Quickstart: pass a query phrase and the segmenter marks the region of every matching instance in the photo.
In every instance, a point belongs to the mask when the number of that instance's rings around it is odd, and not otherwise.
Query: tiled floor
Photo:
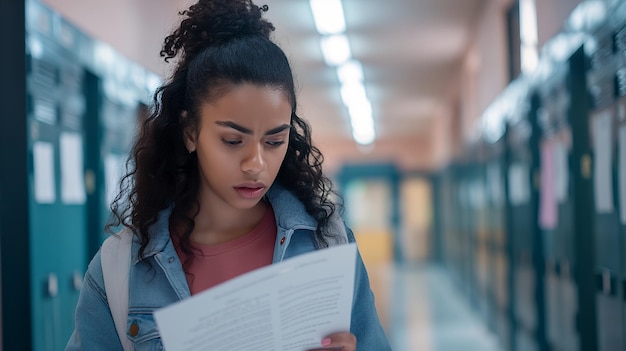
[[[382,322],[387,332],[394,351],[501,351],[494,334],[489,331],[459,292],[444,269],[435,266],[421,265],[407,267],[379,266],[368,268],[373,288],[377,298],[377,303]]]

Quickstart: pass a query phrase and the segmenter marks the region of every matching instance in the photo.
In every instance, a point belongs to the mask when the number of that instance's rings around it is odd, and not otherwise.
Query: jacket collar
[[[284,229],[294,229],[300,227],[308,227],[313,229],[317,228],[317,221],[307,212],[303,203],[297,199],[295,195],[280,185],[275,183],[269,190],[266,195],[266,198],[272,206],[275,213],[277,226]]]
[[[159,212],[156,222],[150,227],[149,231],[151,235],[149,242],[144,251],[144,257],[149,257],[163,251],[167,245],[171,240],[169,233],[169,218],[172,211],[172,207],[167,207]],[[137,263],[139,261],[138,252],[133,251],[133,263]],[[136,245],[140,245],[140,240],[135,234],[134,239]]]
[[[316,230],[317,226],[317,221],[307,212],[303,203],[291,192],[280,185],[275,183],[270,189],[266,195],[266,197],[274,209],[277,225],[279,227],[287,230],[304,229]],[[336,210],[330,217],[325,231],[327,244],[320,242],[316,236],[314,236],[317,247],[323,247],[327,245],[332,246],[348,243],[347,232],[344,223]]]
[[[316,230],[317,226],[317,221],[307,212],[303,203],[292,193],[280,185],[275,183],[269,190],[266,195],[267,199],[273,207],[276,219],[277,226],[284,230],[292,231],[298,229],[303,229]],[[149,242],[144,251],[145,258],[151,256],[164,250],[167,244],[171,241],[169,233],[169,217],[173,207],[168,207],[160,212],[156,222],[150,227],[151,237]],[[326,231],[328,244],[332,246],[348,242],[346,230],[342,220],[336,211],[329,220],[328,226]],[[139,259],[133,256],[133,261],[135,262]],[[134,241],[139,242],[139,238],[135,237]]]

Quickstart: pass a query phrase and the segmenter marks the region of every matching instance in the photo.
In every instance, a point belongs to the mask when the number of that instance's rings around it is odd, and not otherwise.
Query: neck
[[[206,202],[201,201],[199,214],[194,218],[195,224],[194,229],[191,235],[191,240],[199,244],[206,245],[214,245],[233,240],[249,232],[256,227],[263,217],[269,205],[265,201],[261,201],[255,206],[249,209],[243,210],[230,207],[220,206],[212,206]]]

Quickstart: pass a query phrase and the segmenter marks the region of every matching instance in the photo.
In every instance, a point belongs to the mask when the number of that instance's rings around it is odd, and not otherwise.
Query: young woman
[[[129,158],[130,172],[123,178],[121,191],[112,207],[116,221],[108,227],[121,224],[133,232],[129,288],[127,335],[136,350],[158,350],[162,346],[152,312],[246,272],[307,252],[355,241],[351,231],[344,226],[331,199],[331,183],[322,173],[322,154],[312,145],[309,125],[296,114],[296,97],[291,69],[284,52],[269,39],[274,26],[262,18],[262,9],[247,0],[201,0],[181,14],[184,18],[177,29],[165,39],[161,56],[177,61],[172,77],[154,94],[155,109],[143,125]],[[99,252],[89,265],[77,307],[75,329],[66,350],[122,350],[106,295]],[[378,318],[366,271],[359,255],[357,266],[350,330],[339,330],[320,341],[320,347],[345,350],[384,351],[390,348]]]

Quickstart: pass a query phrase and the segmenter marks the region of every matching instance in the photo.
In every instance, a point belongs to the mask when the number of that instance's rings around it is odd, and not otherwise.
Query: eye
[[[236,140],[222,139],[222,141],[225,145],[230,146],[235,146],[241,144],[242,141],[240,140]]]
[[[272,147],[277,147],[283,145],[285,142],[281,140],[282,141],[268,141],[265,143]]]

